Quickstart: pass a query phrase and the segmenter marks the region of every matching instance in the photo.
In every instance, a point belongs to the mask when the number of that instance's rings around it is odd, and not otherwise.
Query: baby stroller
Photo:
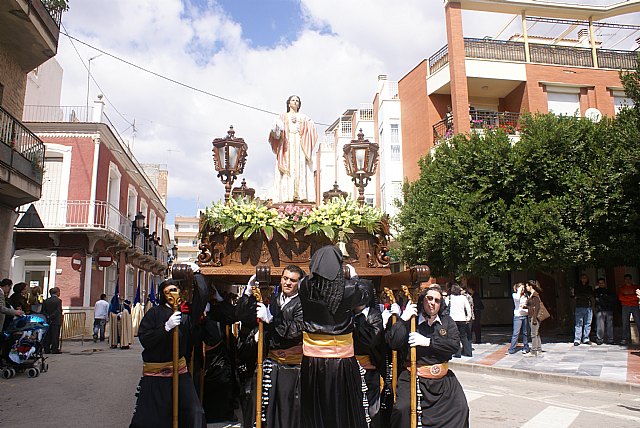
[[[2,353],[0,361],[1,374],[4,379],[8,379],[13,377],[18,373],[26,371],[28,376],[32,378],[39,376],[39,373],[48,371],[48,366],[43,355],[43,348],[42,341],[49,326],[45,315],[39,314],[31,314],[20,317],[16,317],[2,334]]]

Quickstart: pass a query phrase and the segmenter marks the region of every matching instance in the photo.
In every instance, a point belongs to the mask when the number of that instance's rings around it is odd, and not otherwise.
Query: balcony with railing
[[[514,62],[526,62],[525,42],[521,42],[484,39],[464,38],[465,57],[471,59],[483,59]],[[591,48],[573,47],[544,44],[529,43],[529,50],[531,63],[583,67],[594,67]],[[635,69],[638,52],[601,49],[597,49],[596,54],[599,68],[622,70]],[[446,45],[429,58],[429,73],[433,74],[447,65],[449,61],[448,54],[448,45]]]
[[[6,170],[6,174],[2,173],[2,177],[8,177],[6,182],[2,180],[3,191],[0,200],[4,205],[16,207],[38,199],[41,191],[45,149],[44,143],[22,123],[6,111],[0,107],[0,170]]]
[[[104,201],[72,200],[40,200],[33,203],[36,209],[45,229],[61,229],[65,230],[78,229],[87,230],[85,229],[105,230],[109,231],[131,242],[131,235],[132,222],[116,208],[110,204]]]
[[[496,130],[501,129],[509,135],[515,135],[519,133],[520,129],[519,123],[520,121],[520,113],[514,112],[500,112],[476,110],[471,110],[469,117],[471,131],[482,132],[485,130]],[[452,117],[448,117],[437,122],[433,126],[433,138],[434,146],[437,146],[441,141],[445,141],[449,139],[454,135],[453,128],[454,123]]]
[[[93,116],[93,106],[52,106],[30,105],[25,105],[23,112],[23,121],[26,122],[71,123],[76,122],[90,122]]]
[[[14,61],[19,65],[22,70],[32,70],[54,56],[57,50],[60,28],[61,16],[66,7],[61,5],[59,1],[49,0],[31,0],[27,1],[11,0],[2,0],[0,4],[0,37],[3,41],[4,51],[9,53]]]

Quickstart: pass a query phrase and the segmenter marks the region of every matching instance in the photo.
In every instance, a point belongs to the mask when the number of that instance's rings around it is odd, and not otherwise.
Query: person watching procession
[[[533,356],[541,356],[542,351],[540,333],[539,335],[540,322],[538,319],[538,315],[541,305],[541,301],[540,294],[542,290],[537,280],[529,280],[525,286],[526,292],[528,296],[527,303],[529,323],[530,333],[531,331],[532,348],[530,353],[524,355],[529,357]]]
[[[104,293],[102,293],[99,300],[96,303],[94,307],[93,342],[97,342],[98,338],[99,338],[101,342],[105,340],[105,327],[107,322],[109,311],[109,304],[107,301],[107,295]]]
[[[397,351],[408,360],[410,347],[416,347],[418,383],[418,417],[421,422],[418,426],[457,428],[469,426],[469,410],[465,394],[454,373],[448,369],[448,362],[459,349],[460,343],[460,334],[457,323],[448,315],[441,314],[442,292],[440,286],[434,285],[420,292],[423,296],[419,315],[416,304],[408,303],[399,321],[389,328],[385,336],[390,348]],[[410,370],[403,370],[399,376],[396,391],[396,402],[391,417],[391,427],[396,428],[405,428],[411,426]],[[416,332],[410,332],[410,321],[413,316],[418,316]],[[424,413],[419,411],[425,409]]]
[[[304,278],[299,288],[299,293],[303,310],[304,327],[303,338],[303,357],[301,365],[301,400],[303,427],[308,428],[338,427],[367,428],[367,408],[363,393],[364,380],[354,353],[353,336],[353,311],[360,302],[366,301],[366,290],[359,286],[357,281],[345,279],[343,269],[343,256],[339,249],[334,246],[326,246],[317,250],[313,255],[310,262],[310,276]]]
[[[630,315],[633,315],[635,322],[635,326],[638,336],[640,336],[640,329],[638,329],[638,323],[640,319],[640,310],[638,304],[637,292],[640,288],[633,283],[632,275],[628,274],[624,274],[624,282],[618,291],[618,298],[621,304],[622,320],[622,339],[620,343],[621,345],[626,346],[630,341]]]
[[[237,313],[252,312],[257,319],[264,323],[265,345],[267,358],[263,362],[263,378],[262,391],[255,391],[255,381],[248,405],[244,410],[244,426],[253,426],[255,419],[255,402],[256,393],[262,397],[262,414],[267,427],[272,428],[302,427],[300,403],[300,364],[302,360],[302,334],[303,324],[302,307],[298,293],[300,280],[306,275],[298,265],[289,265],[284,268],[280,281],[279,289],[274,293],[268,306],[261,302],[257,302],[252,292],[252,288],[255,284],[255,274],[250,280],[245,291],[245,297],[238,302]]]
[[[60,354],[59,346],[60,332],[62,324],[63,318],[62,302],[60,298],[60,290],[58,287],[54,287],[49,290],[50,297],[43,302],[42,313],[47,316],[49,327],[44,339],[43,344],[45,354],[49,353]]]
[[[513,287],[513,291],[512,298],[514,303],[512,336],[510,346],[507,352],[510,355],[515,353],[517,348],[518,340],[521,332],[522,334],[522,341],[524,346],[522,352],[524,354],[530,353],[530,349],[528,341],[528,310],[526,304],[528,297],[526,296],[525,283],[516,283]]]
[[[612,344],[614,343],[613,331],[613,315],[616,298],[615,294],[612,290],[608,290],[605,278],[602,277],[597,280],[597,287],[594,292],[595,300],[597,344],[602,345],[603,343]]]
[[[170,306],[182,291],[177,280],[166,280],[160,284],[159,305],[151,308],[144,316],[139,327],[138,336],[142,346],[143,374],[138,387],[138,395],[130,428],[170,428],[172,423],[172,399],[173,347],[172,338],[174,329],[177,328],[179,333],[179,377],[178,392],[179,396],[178,413],[178,427],[183,428],[206,428],[204,413],[195,389],[191,376],[188,372],[185,357],[187,347],[188,327],[181,323],[181,313]]]
[[[27,297],[28,303],[31,309],[31,313],[40,313],[42,309],[43,298],[42,294],[42,290],[40,286],[31,287]]]
[[[20,316],[25,315],[23,311],[12,308],[8,304],[7,296],[12,286],[12,282],[9,278],[4,278],[0,283],[0,334],[4,329],[5,321],[10,320],[15,316]]]
[[[590,345],[590,334],[593,315],[592,304],[593,306],[593,289],[589,283],[589,277],[585,274],[580,274],[580,282],[576,287],[574,291],[575,299],[575,321],[574,342],[574,346],[579,346],[581,343],[584,344]]]
[[[463,356],[472,357],[472,347],[468,335],[468,331],[469,323],[472,317],[472,310],[466,295],[463,295],[461,286],[457,283],[453,283],[450,290],[451,294],[449,300],[449,316],[455,321],[459,331],[459,338],[461,342],[461,346],[458,351],[454,356],[456,358]]]
[[[20,282],[13,285],[13,292],[9,298],[9,302],[11,306],[15,309],[19,309],[28,314],[31,312],[27,299],[28,294],[27,285],[25,282]]]

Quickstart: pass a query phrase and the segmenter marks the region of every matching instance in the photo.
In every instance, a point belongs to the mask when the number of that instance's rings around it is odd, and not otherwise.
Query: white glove
[[[349,276],[351,279],[358,278],[358,275],[354,267],[350,264],[346,264],[347,267],[349,271]]]
[[[386,326],[392,314],[390,310],[383,310],[381,315],[382,315],[383,324],[383,328],[386,328]]]
[[[246,287],[244,291],[245,295],[250,296],[253,294],[252,291],[252,287],[255,286],[256,280],[256,274],[252,275],[248,282]]]
[[[256,331],[254,335],[254,339],[257,344],[259,341],[259,329],[256,329]]]
[[[269,323],[272,321],[273,317],[269,310],[263,303],[259,302],[256,305],[256,317],[267,323]]]
[[[170,331],[177,326],[179,326],[181,322],[181,314],[179,311],[175,311],[165,323],[165,329],[168,333]]]
[[[217,289],[215,289],[214,299],[218,302],[222,302],[224,300],[220,294],[219,293]]]
[[[208,301],[205,307],[204,311],[205,317],[207,313],[210,312],[211,307],[209,302]]]
[[[402,313],[401,317],[403,321],[408,321],[410,320],[412,316],[417,316],[417,305],[414,303],[410,303],[406,305],[405,309]]]
[[[401,312],[401,308],[400,307],[397,303],[393,303],[390,308],[390,310],[391,314],[395,315],[400,316]]]
[[[411,332],[409,335],[408,344],[413,347],[418,346],[422,346],[427,347],[430,345],[430,341],[431,339],[424,336],[419,333],[415,332]]]

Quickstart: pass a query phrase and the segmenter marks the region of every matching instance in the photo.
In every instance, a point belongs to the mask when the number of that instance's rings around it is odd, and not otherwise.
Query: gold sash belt
[[[143,363],[143,376],[164,377],[172,377],[173,373],[173,362],[172,361],[168,362],[155,363],[147,362]],[[178,374],[184,374],[188,372],[185,358],[181,357],[178,361]]]
[[[430,365],[417,365],[417,375],[422,378],[431,379],[439,379],[445,376],[448,372],[448,362],[438,364]],[[410,365],[406,365],[407,370],[410,370]]]
[[[321,358],[348,358],[354,356],[354,349],[352,335],[351,333],[340,335],[330,335],[324,334],[303,332],[303,353],[305,356]]]
[[[290,348],[284,349],[271,350],[268,354],[268,358],[282,365],[300,365],[302,360],[302,355],[303,349],[302,345],[297,345]]]
[[[376,368],[371,361],[370,356],[368,355],[356,355],[356,359],[357,359],[361,367],[365,369],[366,370],[375,370]]]

